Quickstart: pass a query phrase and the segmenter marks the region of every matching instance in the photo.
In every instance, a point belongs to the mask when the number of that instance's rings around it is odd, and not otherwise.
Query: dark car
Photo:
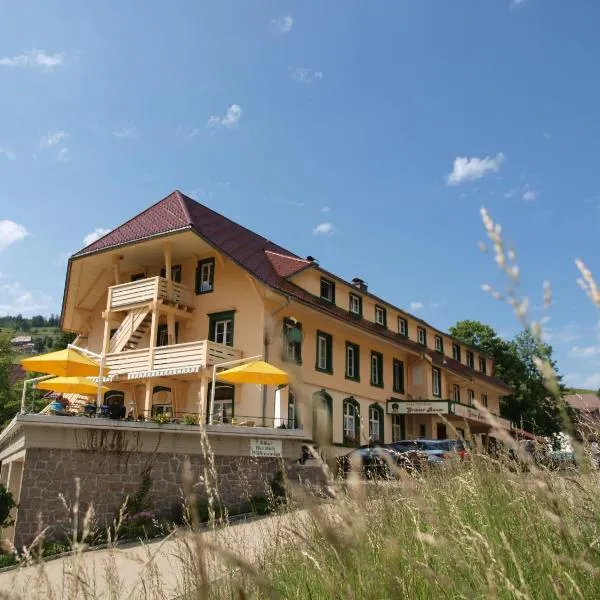
[[[417,439],[415,440],[405,440],[392,443],[387,446],[400,453],[418,457],[420,466],[441,466],[447,462],[447,460],[455,456],[454,452],[450,447],[448,440],[437,440]]]
[[[471,451],[471,444],[463,439],[455,439],[451,440],[443,440],[442,445],[448,449],[448,451],[456,454],[462,459],[466,459],[470,457]]]
[[[400,452],[388,445],[377,445],[375,446],[366,446],[358,448],[347,454],[338,458],[338,471],[340,475],[345,477],[353,469],[359,470],[365,477],[370,479],[379,478],[387,478],[392,477],[396,468],[403,468],[414,469],[415,465],[410,455],[404,452]]]

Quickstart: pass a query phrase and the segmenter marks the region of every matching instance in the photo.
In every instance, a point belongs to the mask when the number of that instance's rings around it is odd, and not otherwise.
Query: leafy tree
[[[40,354],[44,352],[45,348],[44,339],[41,337],[39,337],[34,339],[34,349],[37,354]]]
[[[61,332],[54,342],[54,350],[59,350],[67,348],[67,346],[73,342],[76,336],[74,334],[66,332]]]
[[[552,398],[544,385],[543,379],[535,364],[535,358],[548,360],[556,372],[556,366],[552,356],[552,347],[546,344],[538,344],[530,331],[522,331],[511,341],[502,340],[491,326],[475,321],[460,321],[448,331],[459,340],[493,357],[496,365],[496,375],[511,387],[515,394],[501,398],[501,415],[522,427],[536,434],[549,436],[563,429],[562,417],[556,399]]]
[[[0,336],[0,424],[4,424],[11,419],[18,411],[18,405],[12,382],[13,362],[14,352],[10,343],[8,336]]]

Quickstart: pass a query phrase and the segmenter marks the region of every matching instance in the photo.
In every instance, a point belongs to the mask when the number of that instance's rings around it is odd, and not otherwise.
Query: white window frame
[[[432,371],[432,393],[434,397],[441,397],[441,386],[442,382],[441,371],[440,369],[434,367]]]
[[[200,288],[200,292],[208,292],[213,291],[213,285],[211,284],[212,272],[214,263],[210,262],[206,262],[201,265]]]
[[[362,314],[360,309],[361,305],[361,301],[360,297],[354,294],[350,294],[349,305],[349,311],[353,314],[358,315]]]
[[[215,321],[214,326],[214,338],[215,342],[225,345],[232,345],[227,343],[228,335],[231,337],[232,331],[232,323],[231,319],[224,319],[222,320]],[[219,341],[219,326],[223,326],[222,336],[222,341]]]
[[[321,298],[333,303],[334,293],[334,283],[326,278],[322,278],[320,281],[320,296]],[[329,295],[327,296],[322,294],[324,283],[329,291]]]
[[[475,363],[474,353],[471,351],[467,351],[466,354],[466,358],[465,358],[467,366],[474,369]]]
[[[355,347],[351,345],[347,345],[346,350],[346,374],[348,378],[356,378],[355,368],[356,356],[356,351]]]
[[[400,335],[407,336],[408,330],[408,323],[406,319],[402,317],[398,317],[398,332]]]
[[[297,416],[296,401],[295,394],[289,390],[288,395],[287,418],[287,428],[297,428]]]
[[[417,340],[419,344],[426,345],[426,332],[424,328],[422,327],[418,327],[417,330]]]
[[[380,411],[375,407],[369,407],[369,437],[371,441],[376,442],[381,442],[380,437]]]
[[[380,358],[378,354],[373,354],[372,352],[371,357],[371,383],[374,385],[381,385],[381,382],[379,380],[379,375],[380,371],[379,364],[379,358]]]
[[[284,323],[285,333],[285,338],[286,360],[291,361],[298,361],[300,357],[299,356],[297,350],[299,350],[299,344],[296,342],[290,341],[290,332],[296,327],[291,323]]]
[[[356,407],[353,403],[349,402],[344,402],[343,428],[343,432],[344,438],[349,439],[355,439],[356,435],[356,420],[357,416],[356,411]]]
[[[488,406],[488,398],[487,394],[483,394],[482,392],[481,397],[481,403],[483,407],[487,408]]]
[[[469,406],[474,406],[475,394],[473,390],[469,389],[467,390],[468,398],[468,402]]]
[[[435,347],[436,351],[441,352],[443,352],[443,339],[441,336],[437,335],[435,337]]]
[[[452,390],[453,397],[453,401],[459,403],[460,403],[460,386],[457,384],[453,384],[453,392]]]
[[[479,360],[479,369],[481,373],[486,374],[487,374],[487,364],[485,359],[480,357]],[[482,367],[483,365],[483,369]]]
[[[328,338],[322,335],[318,335],[318,355],[317,360],[318,368],[322,370],[327,370],[328,367],[327,362],[327,350]]]
[[[404,363],[396,359],[393,363],[392,383],[393,391],[401,394],[405,392],[405,382]],[[402,383],[402,390],[400,390],[400,386],[395,385],[401,381]]]
[[[231,423],[233,412],[233,399],[225,399],[219,400],[215,399],[213,402],[213,415],[212,417],[213,421],[217,421],[223,423],[224,417],[228,417],[228,422]]]
[[[460,347],[461,346],[453,342],[452,347],[452,358],[457,361],[460,362],[461,354]]]
[[[385,310],[384,308],[379,306],[375,306],[375,322],[380,325],[385,325]]]
[[[392,442],[397,442],[402,440],[402,419],[403,415],[395,414],[392,417]]]

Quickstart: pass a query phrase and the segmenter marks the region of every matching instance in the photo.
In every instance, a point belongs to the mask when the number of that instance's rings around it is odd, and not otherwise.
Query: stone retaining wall
[[[165,453],[93,451],[66,449],[29,448],[26,452],[15,532],[15,547],[20,548],[33,540],[42,526],[50,528],[49,534],[57,535],[72,530],[72,508],[77,496],[75,479],[79,478],[79,514],[80,524],[89,505],[93,504],[96,526],[104,526],[112,522],[126,496],[134,494],[139,488],[145,470],[149,469],[153,484],[150,495],[153,510],[162,516],[169,518],[182,506],[182,472],[185,461],[189,459],[195,483],[194,491],[199,498],[207,497],[203,477],[206,461],[202,456]],[[279,458],[254,458],[247,456],[214,456],[221,502],[230,508],[246,502],[253,496],[265,496],[279,467]]]

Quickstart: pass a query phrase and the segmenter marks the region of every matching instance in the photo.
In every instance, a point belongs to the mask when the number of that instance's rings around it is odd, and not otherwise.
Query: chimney
[[[358,289],[363,292],[367,292],[368,287],[366,282],[363,280],[356,277],[352,279],[352,285]]]
[[[306,260],[312,262],[318,262],[317,259],[310,255],[306,257]]]

